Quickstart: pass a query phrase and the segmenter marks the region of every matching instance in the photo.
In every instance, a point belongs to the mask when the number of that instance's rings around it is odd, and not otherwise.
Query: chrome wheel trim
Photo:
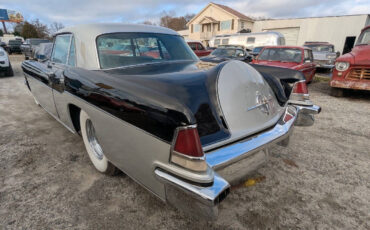
[[[94,155],[98,160],[102,160],[104,156],[103,151],[97,139],[95,134],[95,130],[93,125],[90,119],[87,119],[86,122],[86,133],[88,141],[89,144],[94,153]]]

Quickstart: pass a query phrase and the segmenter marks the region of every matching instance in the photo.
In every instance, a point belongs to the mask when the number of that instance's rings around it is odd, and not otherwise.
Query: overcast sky
[[[201,9],[207,5],[209,1],[195,0],[0,0],[0,8],[15,10],[21,13],[26,20],[32,20],[38,18],[44,23],[49,24],[54,21],[62,23],[67,26],[84,23],[95,22],[141,22],[147,20],[157,22],[164,11],[173,12],[177,17],[189,13],[198,13]],[[348,15],[351,14],[370,14],[370,0],[225,0],[221,1],[215,1],[215,3],[225,4],[243,13],[248,16],[256,17],[279,18],[311,17],[318,16]]]

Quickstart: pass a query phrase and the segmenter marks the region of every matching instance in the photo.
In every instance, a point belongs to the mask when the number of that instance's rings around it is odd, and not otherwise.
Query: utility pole
[[[7,34],[7,31],[6,26],[4,21],[2,21],[4,32],[4,34]]]

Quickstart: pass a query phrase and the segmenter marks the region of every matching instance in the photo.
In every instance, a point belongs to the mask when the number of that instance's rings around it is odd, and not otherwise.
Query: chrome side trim
[[[56,120],[61,124],[68,130],[73,134],[76,134],[75,130],[74,130],[69,127],[57,117],[44,108],[40,105],[43,109],[45,111]]]
[[[206,153],[206,160],[209,166],[215,169],[221,169],[229,165],[242,159],[247,157],[256,152],[264,149],[268,147],[269,145],[280,141],[289,135],[291,131],[295,121],[297,117],[297,109],[292,106],[288,106],[285,111],[285,114],[281,117],[276,125],[271,129],[265,132],[261,133],[225,147]]]

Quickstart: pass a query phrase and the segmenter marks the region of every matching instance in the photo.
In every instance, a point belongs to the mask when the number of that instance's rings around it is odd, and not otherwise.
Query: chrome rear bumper
[[[166,192],[166,200],[172,205],[193,215],[210,219],[216,219],[218,214],[218,205],[227,195],[230,189],[230,185],[239,181],[266,161],[267,157],[267,152],[270,145],[282,142],[290,137],[294,125],[300,118],[305,125],[308,125],[302,117],[320,112],[321,108],[317,106],[297,106],[289,105],[284,114],[275,126],[270,129],[226,146],[213,150],[208,151],[206,154],[207,165],[215,171],[213,183],[208,185],[196,184],[173,175],[159,168],[155,169],[155,175],[160,181],[164,183]]]

